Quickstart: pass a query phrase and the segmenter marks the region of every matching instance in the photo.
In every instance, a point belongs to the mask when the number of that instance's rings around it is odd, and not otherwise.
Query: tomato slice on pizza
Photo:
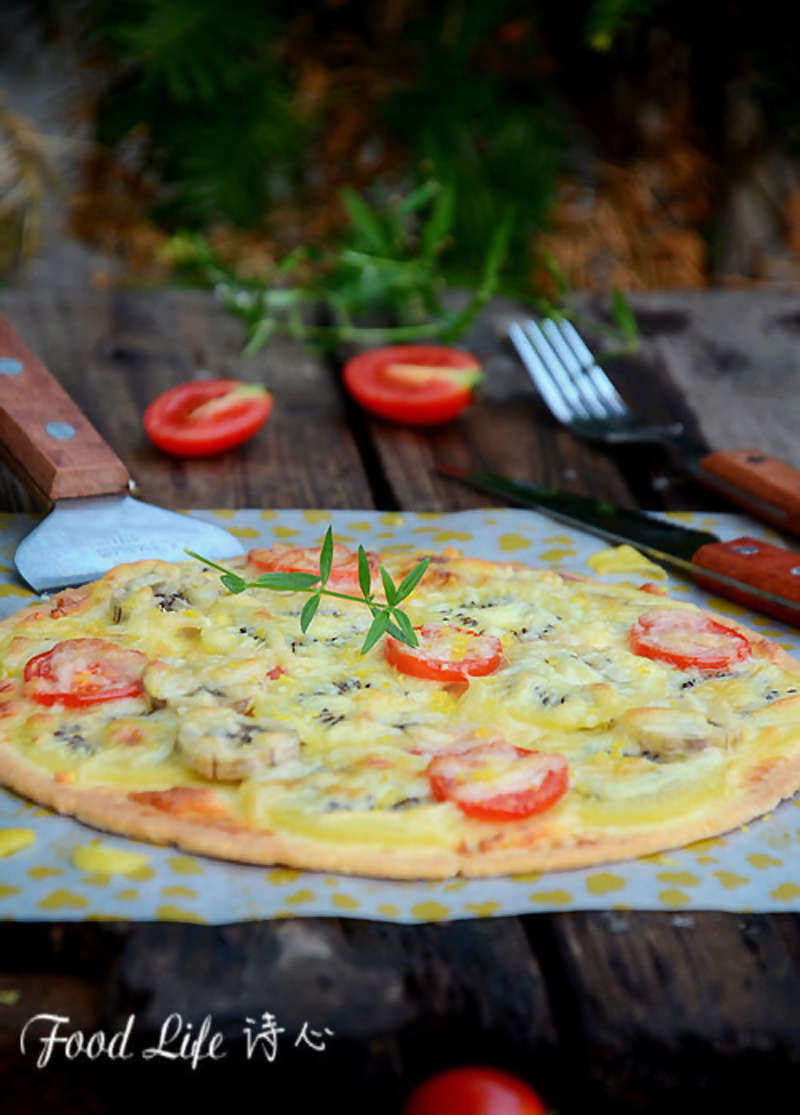
[[[25,666],[24,676],[29,696],[39,704],[46,705],[62,704],[68,707],[81,707],[113,700],[139,696],[142,692],[142,675],[147,664],[147,656],[137,651],[121,647],[112,642],[96,638],[76,638],[57,643],[52,649],[30,659]]]
[[[496,741],[453,754],[437,755],[427,767],[427,775],[433,796],[439,801],[452,800],[467,816],[490,821],[505,821],[523,818],[543,811],[551,806],[566,792],[569,782],[568,762],[562,755],[524,750],[503,741]]]
[[[276,547],[272,549],[254,549],[249,552],[248,562],[262,572],[299,572],[319,574],[321,547]],[[344,592],[360,594],[358,575],[358,554],[340,543],[334,543],[331,569],[326,587]],[[373,584],[378,576],[378,560],[375,554],[366,552]]]
[[[500,666],[503,655],[503,647],[499,638],[447,625],[424,625],[415,629],[419,645],[413,648],[392,637],[386,638],[385,653],[387,661],[399,671],[409,675],[445,682],[465,681],[472,677],[490,675]]]
[[[704,671],[725,670],[749,657],[752,652],[751,644],[746,637],[731,627],[718,623],[704,614],[670,609],[658,609],[642,614],[632,626],[629,633],[630,646],[635,654],[664,662],[683,670],[696,669]]]

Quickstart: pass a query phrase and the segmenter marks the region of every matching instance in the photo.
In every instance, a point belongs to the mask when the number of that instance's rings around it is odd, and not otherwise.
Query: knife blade
[[[739,603],[800,627],[800,553],[748,536],[722,541],[714,534],[663,521],[643,512],[620,507],[610,502],[516,481],[491,472],[471,472],[444,465],[437,469],[442,475],[521,506],[532,507],[571,527],[586,531],[615,544],[631,544],[648,557],[660,564],[680,570],[701,585]]]

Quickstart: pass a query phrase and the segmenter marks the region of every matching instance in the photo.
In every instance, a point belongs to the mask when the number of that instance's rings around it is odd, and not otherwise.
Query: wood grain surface
[[[441,925],[401,926],[350,919],[289,919],[215,927],[138,923],[7,923],[1,926],[0,988],[19,991],[18,1002],[0,1006],[0,1063],[4,1115],[35,1109],[71,1113],[140,1112],[177,1088],[182,1107],[203,1109],[250,1097],[277,1109],[396,1113],[411,1086],[433,1071],[459,1063],[490,1063],[526,1076],[561,1113],[656,1113],[726,1104],[729,1112],[749,1110],[756,1104],[800,1083],[800,926],[798,916],[611,911],[463,921]],[[692,484],[661,450],[642,447],[620,453],[582,443],[552,422],[504,339],[505,326],[520,308],[497,300],[465,342],[488,366],[488,384],[482,401],[450,427],[418,433],[368,419],[341,392],[336,365],[281,340],[251,361],[241,358],[241,329],[207,295],[190,291],[70,293],[64,291],[0,292],[0,309],[28,340],[124,461],[146,500],[174,507],[273,506],[453,510],[486,502],[435,473],[434,465],[488,466],[518,477],[651,508],[723,507],[722,501]],[[606,364],[623,394],[649,419],[679,421],[707,450],[754,444],[800,467],[796,381],[800,322],[795,299],[780,293],[647,294],[633,297],[643,339],[641,352]],[[188,465],[168,460],[148,445],[141,428],[141,412],[156,392],[203,373],[263,381],[276,393],[275,415],[247,446],[217,459]],[[229,1044],[228,1059],[213,1064],[64,1062],[39,1071],[18,1050],[19,1031],[27,1018],[41,1010],[64,1015],[85,1030],[119,1028],[134,1011],[138,1043],[151,1044],[166,1015],[178,1010],[196,1026],[209,1013]],[[274,1064],[244,1058],[242,1026],[268,1010],[286,1030]],[[610,314],[607,300],[581,299],[582,329],[599,349]],[[292,1046],[301,1022],[335,1031],[324,1054]],[[9,510],[31,506],[13,475],[0,472],[0,507]]]

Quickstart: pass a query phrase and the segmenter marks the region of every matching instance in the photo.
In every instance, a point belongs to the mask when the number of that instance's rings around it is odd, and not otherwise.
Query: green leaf
[[[217,563],[185,548],[184,552],[202,563],[223,573],[229,573],[230,571]]]
[[[395,608],[392,613],[402,634],[398,637],[402,638],[402,641],[413,647],[419,646],[418,639],[409,618],[404,612],[399,609]]]
[[[327,529],[320,553],[320,577],[323,585],[327,583],[331,571],[333,554],[333,538],[332,527],[330,524]]]
[[[245,580],[236,574],[231,572],[227,572],[220,577],[222,583],[231,593],[238,594],[244,592],[247,586]]]
[[[379,569],[388,605],[394,605],[397,601],[397,590],[391,577],[387,570],[382,565]]]
[[[430,179],[406,195],[397,205],[396,209],[399,214],[404,215],[415,211],[425,206],[430,200],[443,192],[440,182]]]
[[[371,568],[365,551],[363,545],[359,545],[358,554],[358,575],[359,585],[365,598],[369,597],[371,590]]]
[[[505,213],[503,221],[495,230],[490,240],[484,260],[482,279],[466,306],[459,313],[450,315],[446,328],[441,329],[442,340],[448,343],[456,339],[470,326],[480,310],[493,297],[498,285],[500,272],[509,252],[510,238],[514,220],[514,211],[509,208]]]
[[[448,186],[440,191],[430,217],[423,228],[421,236],[421,248],[423,256],[428,259],[432,259],[437,255],[451,231],[454,213],[454,196],[452,187]]]
[[[418,584],[424,575],[430,562],[430,558],[425,558],[406,575],[397,590],[394,603],[399,603],[411,594]]]
[[[314,574],[302,572],[275,572],[263,574],[251,583],[252,587],[266,588],[281,591],[300,591],[308,589],[319,583],[320,577]]]
[[[624,293],[618,288],[614,288],[612,302],[612,307],[616,323],[624,340],[629,347],[635,348],[639,341],[639,332],[634,313]]]
[[[302,610],[300,620],[301,630],[305,633],[313,619],[319,606],[321,597],[318,593],[311,596],[306,602]]]
[[[390,621],[388,610],[383,610],[376,615],[368,631],[360,652],[362,655],[367,653],[375,644],[378,640],[386,631]]]
[[[387,625],[387,634],[402,642],[406,642],[402,630],[393,622],[390,619]]]
[[[374,210],[356,193],[352,189],[344,188],[340,195],[353,229],[357,234],[367,249],[379,253],[391,253],[391,245]]]
[[[297,265],[308,257],[308,249],[304,246],[299,246],[288,253],[281,261],[276,270],[276,274],[280,276],[286,276],[296,269]]]
[[[248,341],[243,351],[243,355],[247,357],[253,355],[266,345],[276,330],[278,325],[276,319],[265,317],[259,320],[251,330]]]

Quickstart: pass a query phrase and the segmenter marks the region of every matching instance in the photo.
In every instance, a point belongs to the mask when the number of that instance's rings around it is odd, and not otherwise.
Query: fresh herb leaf
[[[371,593],[371,570],[367,556],[365,551],[363,545],[359,545],[358,554],[358,578],[360,587],[365,599],[369,598]]]
[[[361,655],[366,654],[386,631],[389,624],[389,615],[388,611],[384,610],[378,612],[375,616],[360,651]]]
[[[272,572],[260,575],[252,585],[254,587],[267,588],[279,591],[300,591],[309,589],[319,583],[320,577],[314,574],[303,572]]]
[[[202,557],[202,556],[187,549],[184,551],[189,555],[205,565],[227,574],[232,572],[210,559]],[[231,574],[232,576],[236,574]]]
[[[402,631],[399,626],[389,619],[387,626],[387,634],[402,642],[407,642]]]
[[[320,554],[320,576],[322,584],[326,584],[329,578],[332,566],[333,550],[333,540],[332,527],[329,525],[325,535]]]
[[[233,594],[239,594],[245,591],[247,585],[244,579],[234,573],[226,572],[220,578],[224,586]]]
[[[381,566],[379,570],[381,577],[388,605],[394,605],[397,600],[397,590],[391,577],[387,570]]]
[[[358,547],[358,575],[361,597],[325,588],[331,570],[334,544],[332,527],[328,526],[320,552],[320,575],[304,572],[274,572],[262,574],[254,581],[248,582],[238,574],[191,551],[185,551],[191,556],[221,573],[221,581],[230,592],[238,594],[249,588],[270,589],[277,591],[315,591],[303,606],[300,617],[301,630],[305,633],[316,615],[322,596],[329,596],[365,604],[373,617],[361,650],[361,654],[367,653],[386,632],[413,648],[419,644],[409,617],[396,605],[416,587],[428,566],[429,559],[424,559],[405,578],[397,589],[388,571],[379,567],[387,602],[385,606],[375,602],[372,595],[371,570],[368,558],[363,546]]]
[[[397,604],[411,594],[424,575],[430,562],[430,558],[425,558],[409,572],[398,587],[395,600]]]
[[[318,593],[309,597],[302,610],[300,619],[301,631],[305,634],[316,613],[320,603],[321,597]]]
[[[412,625],[407,615],[399,609],[396,608],[391,611],[393,616],[401,633],[398,637],[409,646],[415,647],[419,645],[417,637]]]

